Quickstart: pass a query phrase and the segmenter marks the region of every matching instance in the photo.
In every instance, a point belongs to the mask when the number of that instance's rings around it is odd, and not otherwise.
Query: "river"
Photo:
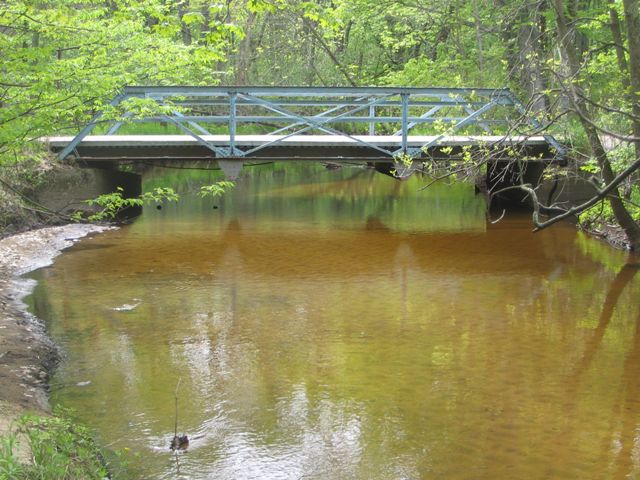
[[[145,178],[145,188],[171,184],[184,194],[180,203],[148,208],[132,225],[85,240],[33,276],[40,283],[28,301],[66,355],[52,382],[51,402],[73,408],[107,448],[125,451],[129,469],[123,478],[254,479],[619,479],[640,476],[640,277],[635,266],[624,267],[626,256],[564,224],[533,234],[529,215],[513,212],[494,225],[486,219],[484,200],[468,184],[435,185],[421,192],[425,180],[415,177],[403,183],[367,169],[284,164],[247,167],[237,187],[220,199],[203,199],[187,193],[220,177],[218,172],[154,169]],[[174,433],[176,390],[178,399],[178,432],[190,437],[189,451],[176,456],[167,449]]]

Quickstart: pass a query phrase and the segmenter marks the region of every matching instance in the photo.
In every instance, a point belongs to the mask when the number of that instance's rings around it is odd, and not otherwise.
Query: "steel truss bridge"
[[[263,87],[131,86],[124,89],[74,137],[50,137],[45,139],[61,160],[72,156],[86,164],[143,160],[216,160],[229,178],[236,178],[244,162],[257,159],[290,160],[316,160],[330,162],[357,161],[390,165],[401,176],[407,176],[424,161],[461,158],[468,149],[486,148],[496,158],[513,157],[516,150],[520,158],[547,162],[559,159],[564,155],[564,148],[550,135],[541,134],[543,127],[536,119],[528,115],[523,105],[509,89],[457,88],[331,87]],[[151,133],[122,134],[125,130]],[[171,128],[171,135],[161,133]],[[136,124],[156,124],[140,127]]]

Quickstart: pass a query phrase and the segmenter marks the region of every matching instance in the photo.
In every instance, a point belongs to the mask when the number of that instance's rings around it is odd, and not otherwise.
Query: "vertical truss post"
[[[405,153],[407,152],[408,140],[408,116],[409,98],[409,94],[405,93],[401,94],[402,117],[401,121],[402,139],[402,152]]]
[[[370,120],[368,126],[368,135],[371,136],[375,136],[375,120],[373,120],[375,117],[376,111],[375,104],[374,106],[373,104],[369,106],[369,114]]]
[[[237,93],[231,92],[229,95],[229,144],[230,156],[235,156],[235,142],[237,122],[236,114],[237,112]]]
[[[419,117],[420,119],[424,119],[432,117],[432,116],[444,107],[444,105],[437,105]],[[407,129],[409,130],[419,124],[419,122],[411,122],[410,124],[409,122]],[[400,129],[393,133],[394,137],[402,134],[402,129]]]

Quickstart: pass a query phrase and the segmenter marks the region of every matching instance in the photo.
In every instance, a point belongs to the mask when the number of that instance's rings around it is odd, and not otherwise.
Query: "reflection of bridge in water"
[[[141,161],[216,160],[229,178],[236,178],[245,161],[257,159],[288,160],[315,160],[336,162],[357,161],[376,164],[380,170],[396,170],[401,177],[408,176],[425,160],[460,160],[468,149],[479,151],[497,161],[519,159],[528,162],[547,163],[561,158],[564,150],[551,135],[528,135],[541,130],[541,125],[527,113],[520,101],[507,89],[437,88],[383,88],[251,87],[128,87],[110,103],[118,112],[115,120],[107,120],[105,112],[98,113],[86,127],[74,137],[50,137],[46,140],[61,160],[71,156],[88,164],[101,165],[120,162]],[[145,134],[121,134],[131,128],[131,123],[155,124],[155,131]],[[140,103],[150,113],[141,114]],[[169,128],[170,134],[157,134]],[[398,162],[399,155],[406,161]]]

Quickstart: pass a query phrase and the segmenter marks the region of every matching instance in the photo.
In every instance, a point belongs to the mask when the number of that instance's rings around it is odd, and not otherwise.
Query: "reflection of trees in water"
[[[578,380],[591,364],[596,353],[599,349],[608,327],[611,321],[613,313],[623,291],[627,285],[631,282],[638,270],[638,264],[631,264],[627,263],[618,271],[609,288],[602,309],[597,326],[587,344],[581,360],[572,376]]]
[[[369,215],[366,220],[365,225],[365,230],[388,232],[391,230],[376,216],[374,215]]]
[[[623,388],[619,393],[625,397],[620,403],[619,414],[622,418],[620,438],[621,448],[619,454],[618,470],[614,478],[630,478],[626,475],[639,472],[633,472],[639,465],[633,465],[633,450],[640,438],[637,434],[637,422],[636,417],[628,412],[637,411],[638,403],[640,399],[640,379],[638,375],[638,367],[640,363],[640,311],[636,319],[633,339],[630,350],[625,360],[623,370]],[[624,265],[630,271],[625,274],[628,278],[627,283],[631,280],[640,267],[640,263],[632,265]],[[632,471],[627,471],[628,467],[624,457],[629,457]]]
[[[211,199],[203,199],[185,195],[177,205],[172,206],[169,214],[163,209],[163,218],[177,211],[181,217],[193,213],[211,218],[221,218],[225,215],[244,217],[249,212],[251,218],[268,223],[272,218],[299,217],[300,213],[306,211],[317,221],[335,223],[336,215],[341,219],[361,219],[373,214],[395,230],[416,229],[434,231],[474,230],[485,231],[484,203],[474,196],[472,186],[460,184],[449,186],[436,184],[424,191],[419,190],[424,183],[424,179],[416,177],[403,182],[387,177],[367,168],[350,168],[346,166],[337,170],[327,170],[319,164],[292,162],[283,162],[279,164],[256,167],[247,171],[238,181],[234,189],[216,202],[214,206],[222,208],[213,213]],[[196,192],[200,186],[220,179],[218,173],[209,171],[154,169],[145,174],[144,190],[159,186],[171,185],[181,193]],[[161,217],[154,212],[149,211],[147,217],[152,218]]]
[[[631,412],[637,410],[637,405],[640,398],[640,380],[637,375],[640,364],[640,311],[639,311],[629,352],[626,357],[623,366],[622,381],[618,391],[609,423],[611,427],[611,435],[615,436],[615,425],[620,424],[619,435],[618,439],[620,447],[617,453],[618,465],[616,473],[613,478],[627,478],[636,467],[633,463],[633,447],[640,439],[636,434],[637,422]],[[610,325],[616,307],[624,290],[631,282],[640,268],[640,263],[626,263],[617,273],[610,285],[600,314],[598,324],[587,343],[582,358],[570,376],[569,387],[570,396],[576,403],[580,398],[578,394],[578,388],[582,378],[592,364],[597,352],[601,349],[604,338]],[[611,451],[612,438],[604,437],[602,443],[601,452]]]

